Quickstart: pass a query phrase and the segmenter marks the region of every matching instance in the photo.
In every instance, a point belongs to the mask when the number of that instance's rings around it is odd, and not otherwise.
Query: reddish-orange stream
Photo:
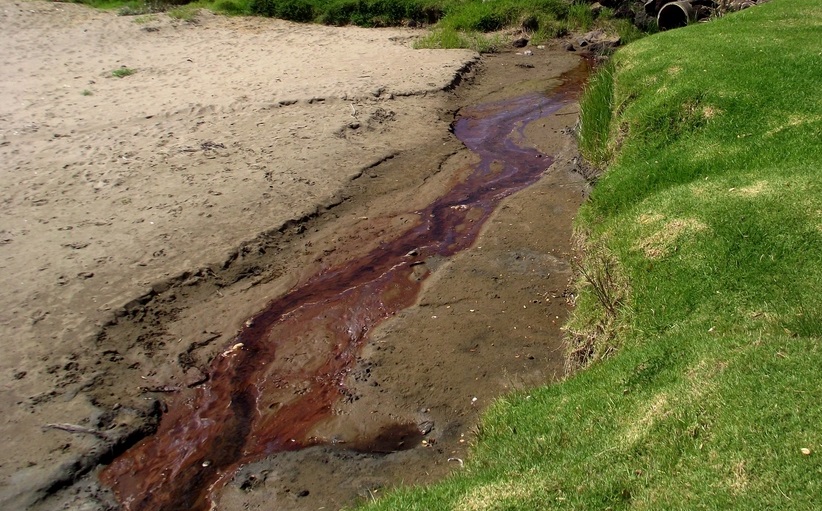
[[[170,404],[157,432],[123,454],[101,473],[101,481],[112,488],[126,510],[208,510],[217,493],[241,465],[277,452],[302,448],[321,442],[307,436],[307,430],[332,413],[332,407],[345,392],[344,381],[371,329],[381,321],[415,302],[424,275],[413,267],[433,256],[450,256],[472,245],[482,226],[501,199],[535,182],[554,160],[534,149],[520,146],[526,124],[553,113],[574,98],[585,72],[581,69],[567,77],[565,86],[549,95],[535,94],[464,109],[454,127],[455,135],[482,158],[469,177],[425,209],[417,212],[417,224],[396,239],[387,240],[366,256],[313,276],[251,319],[232,344],[213,360],[208,381]]]

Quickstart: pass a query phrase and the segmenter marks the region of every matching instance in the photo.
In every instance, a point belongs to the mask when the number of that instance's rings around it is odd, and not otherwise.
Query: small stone
[[[434,422],[429,420],[419,422],[418,426],[419,430],[422,435],[428,435],[434,428]]]
[[[512,46],[516,48],[521,48],[526,47],[529,41],[527,38],[523,37],[517,39],[512,42]]]
[[[151,290],[156,294],[160,294],[166,291],[171,288],[171,283],[167,281],[162,281],[164,282],[159,282],[152,285]]]

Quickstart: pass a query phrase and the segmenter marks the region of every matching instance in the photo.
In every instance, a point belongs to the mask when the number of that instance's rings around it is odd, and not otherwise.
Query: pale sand
[[[246,240],[342,200],[338,192],[368,165],[446,132],[447,126],[436,114],[443,104],[443,93],[477,57],[473,52],[412,50],[409,41],[419,33],[403,29],[377,30],[299,25],[276,20],[228,18],[201,13],[196,24],[173,21],[161,14],[147,23],[70,4],[0,0],[0,153],[2,188],[0,211],[0,412],[0,435],[5,449],[0,461],[0,509],[22,509],[35,500],[94,444],[95,438],[40,429],[47,423],[81,423],[96,412],[81,391],[94,380],[60,378],[79,352],[92,350],[100,325],[157,281],[220,262]],[[122,65],[138,71],[120,80],[110,74]]]

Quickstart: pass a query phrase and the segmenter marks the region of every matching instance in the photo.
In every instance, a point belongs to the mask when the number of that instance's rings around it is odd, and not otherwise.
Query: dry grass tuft
[[[601,240],[593,242],[588,234],[577,232],[574,237],[575,251],[578,255],[572,261],[572,266],[577,277],[577,297],[581,293],[589,293],[594,299],[590,305],[592,309],[580,315],[586,318],[584,324],[572,320],[565,328],[567,344],[565,366],[568,373],[587,366],[597,360],[607,357],[615,352],[617,348],[615,342],[618,314],[626,302],[629,294],[629,287],[627,279],[621,272],[616,258]]]
[[[703,107],[702,112],[703,116],[706,120],[710,120],[722,113],[720,109],[709,105]]]
[[[749,480],[744,460],[741,460],[734,464],[731,470],[731,479],[729,485],[730,490],[732,494],[737,495],[743,494],[749,485]]]

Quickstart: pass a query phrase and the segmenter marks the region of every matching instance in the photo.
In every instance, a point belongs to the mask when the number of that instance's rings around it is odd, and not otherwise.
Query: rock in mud
[[[617,36],[611,36],[600,30],[595,30],[585,34],[578,39],[578,45],[594,54],[602,54],[607,53],[620,45],[621,39]]]

